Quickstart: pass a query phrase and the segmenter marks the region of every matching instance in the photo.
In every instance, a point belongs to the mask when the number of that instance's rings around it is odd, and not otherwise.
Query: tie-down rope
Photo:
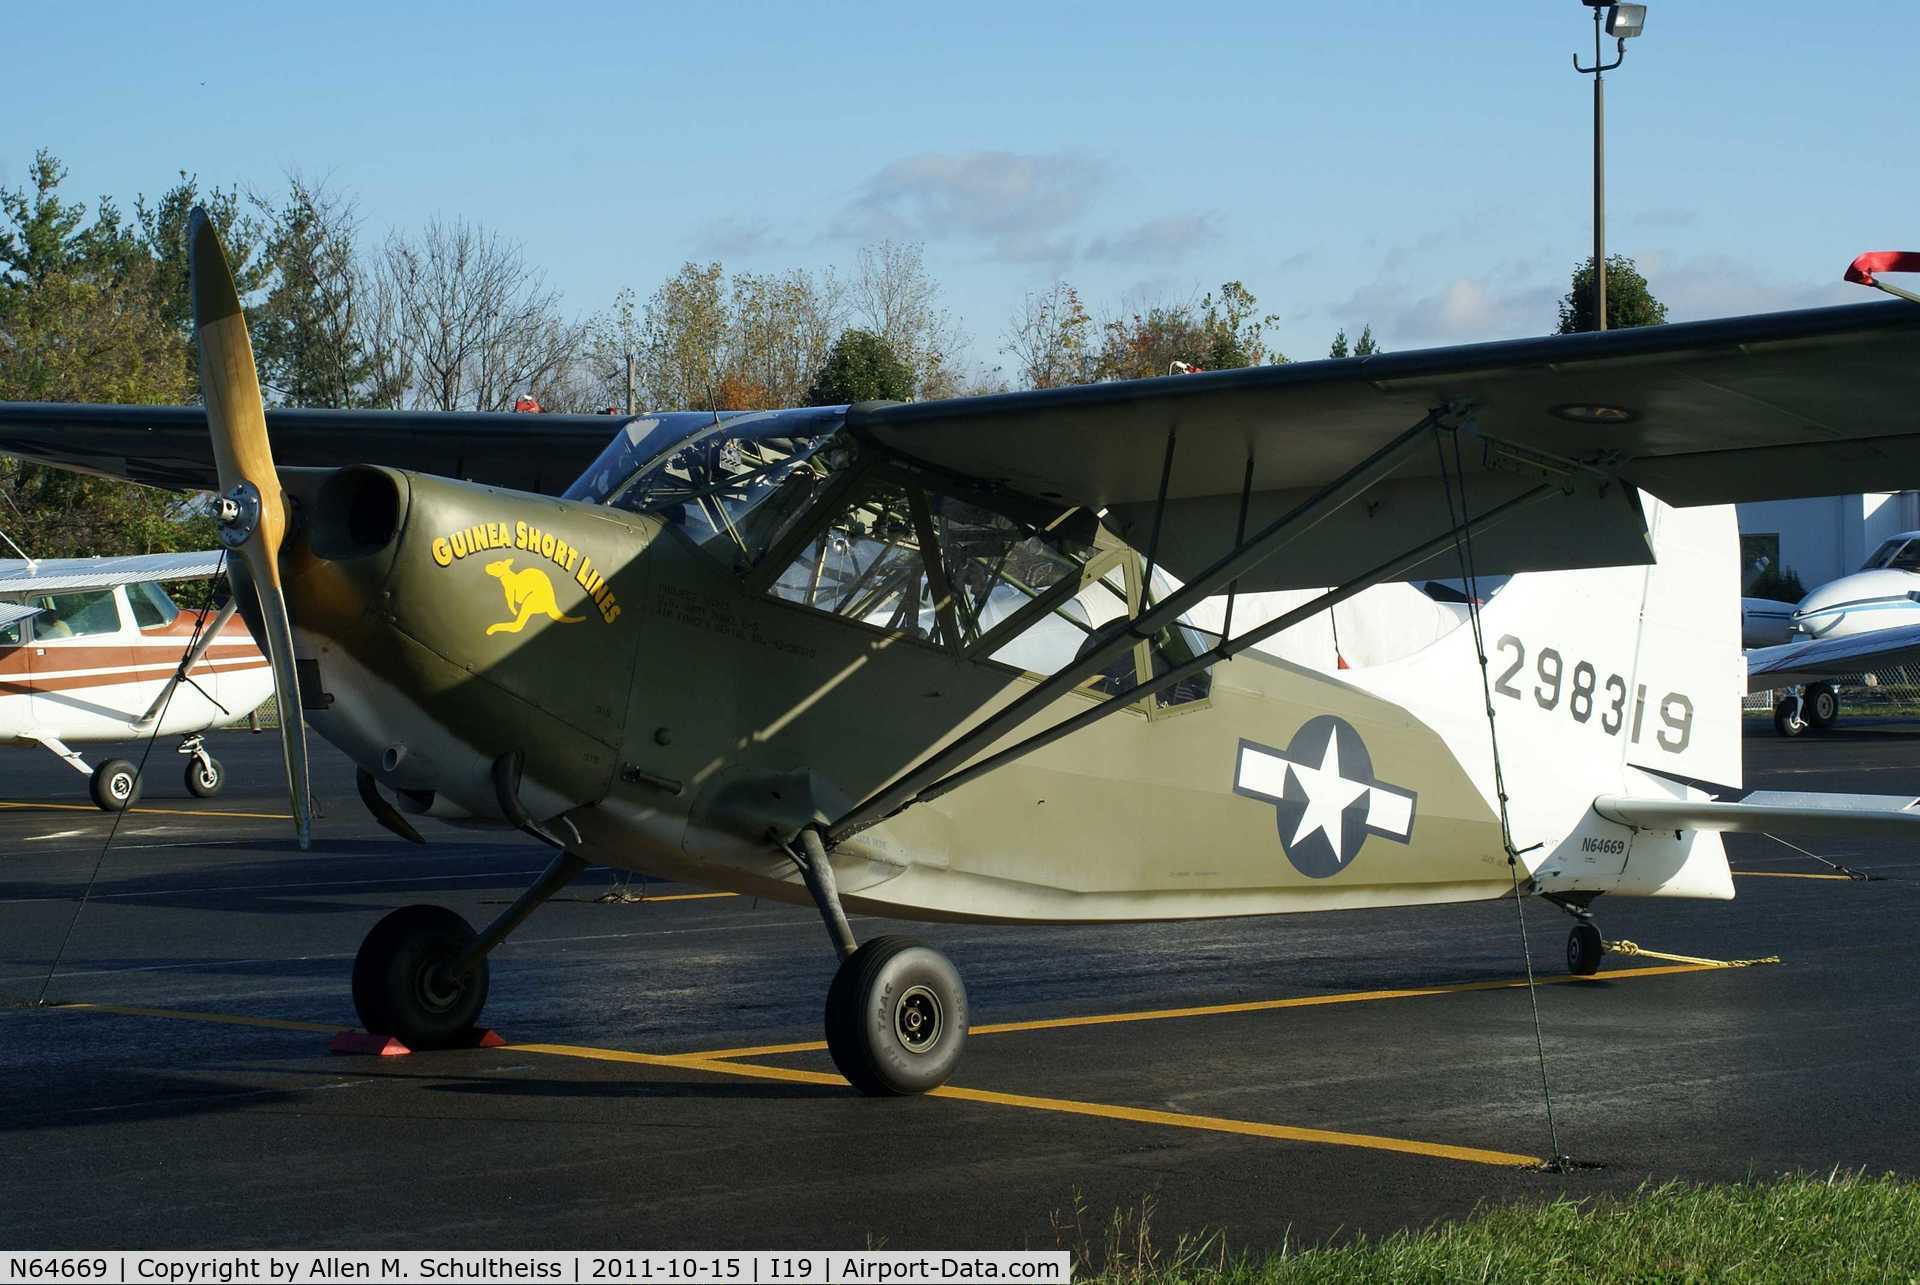
[[[1561,1151],[1554,1115],[1534,971],[1518,873],[1520,852],[1514,846],[1510,827],[1509,800],[1497,738],[1497,723],[1482,627],[1464,470],[1457,429],[1447,430],[1453,433],[1453,476],[1459,483],[1459,506],[1456,514],[1453,479],[1449,479],[1447,454],[1439,426],[1435,428],[1435,442],[1451,527],[1457,533],[1454,542],[1468,606],[1468,617],[1482,684],[1502,842],[1511,877],[1536,1044],[1536,1050],[1551,1157],[1544,1168],[1559,1173],[1575,1167],[1573,1160]]]
[[[102,844],[82,896],[77,902],[34,1002],[35,1007],[45,1006],[50,986],[82,912],[89,901],[105,859],[123,818],[133,807],[134,801],[131,797],[125,806],[115,811],[109,831]],[[170,682],[135,771],[135,788],[143,780],[148,760],[179,683]],[[182,666],[197,644],[209,618],[210,596],[208,602],[200,607],[193,632],[182,655]],[[223,546],[210,585],[217,585],[223,575],[227,552]],[[193,680],[182,673],[189,683]]]

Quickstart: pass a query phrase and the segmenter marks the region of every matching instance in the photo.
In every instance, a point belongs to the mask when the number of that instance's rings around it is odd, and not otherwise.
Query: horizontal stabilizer
[[[1842,837],[1895,837],[1920,838],[1920,800],[1913,796],[1755,791],[1738,802],[1607,795],[1596,798],[1592,807],[1600,816],[1635,829],[1792,833]]]

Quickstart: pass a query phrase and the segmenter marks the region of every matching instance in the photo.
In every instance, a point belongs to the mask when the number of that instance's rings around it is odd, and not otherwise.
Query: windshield
[[[1860,570],[1888,569],[1920,573],[1920,539],[1910,539],[1903,536],[1887,540],[1875,552]]]
[[[564,497],[660,516],[698,545],[742,570],[754,564],[789,526],[812,505],[830,475],[851,460],[851,443],[841,436],[842,407],[741,414],[676,413],[631,421]]]

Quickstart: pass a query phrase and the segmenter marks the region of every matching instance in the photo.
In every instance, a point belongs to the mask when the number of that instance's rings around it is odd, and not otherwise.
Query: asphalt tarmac
[[[170,746],[157,746],[141,808],[114,822],[88,805],[84,780],[49,755],[14,749],[0,758],[0,1245],[8,1248],[1067,1247],[1147,1200],[1158,1242],[1207,1229],[1248,1250],[1418,1225],[1496,1202],[1629,1190],[1648,1178],[1722,1179],[1842,1166],[1920,1174],[1919,854],[1885,842],[1806,845],[1874,880],[1846,879],[1775,840],[1731,837],[1740,897],[1730,904],[1603,899],[1602,931],[1662,952],[1724,960],[1780,955],[1781,964],[1732,969],[1612,956],[1596,982],[1562,977],[1566,916],[1539,902],[1526,906],[1557,1144],[1584,1167],[1543,1173],[1550,1141],[1514,903],[1175,925],[1021,929],[855,923],[856,932],[909,931],[948,952],[965,976],[977,1028],[947,1096],[864,1101],[838,1080],[816,1042],[833,958],[812,912],[653,883],[643,904],[601,904],[610,874],[592,870],[494,955],[489,1021],[509,1047],[386,1058],[329,1055],[329,1033],[355,1024],[347,978],[360,936],[392,907],[432,900],[484,922],[545,864],[532,842],[434,827],[420,849],[378,830],[356,800],[346,760],[316,744],[321,842],[300,854],[282,818],[276,739],[230,732],[215,741],[231,780],[220,800],[189,799]],[[1920,794],[1920,723],[1847,723],[1833,735],[1788,744],[1757,728],[1747,741],[1751,786]]]

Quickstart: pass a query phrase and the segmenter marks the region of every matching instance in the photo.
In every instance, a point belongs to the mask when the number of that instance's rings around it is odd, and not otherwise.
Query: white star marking
[[[1288,768],[1306,796],[1306,806],[1289,846],[1297,846],[1313,831],[1318,830],[1324,835],[1337,860],[1344,861],[1342,849],[1342,813],[1358,799],[1370,791],[1368,783],[1345,778],[1341,772],[1337,744],[1337,729],[1329,727],[1327,743],[1318,768],[1307,767],[1297,762],[1289,762]]]

